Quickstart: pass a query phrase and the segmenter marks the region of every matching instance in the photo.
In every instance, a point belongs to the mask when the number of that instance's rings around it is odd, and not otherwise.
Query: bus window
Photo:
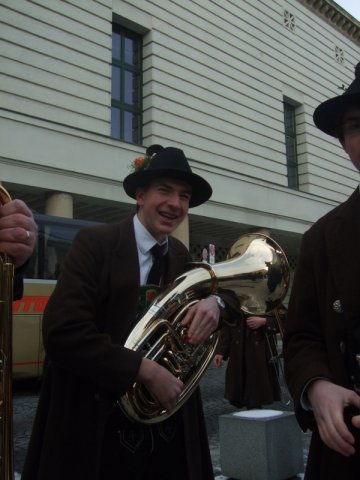
[[[42,373],[44,354],[42,342],[42,317],[47,302],[55,286],[60,266],[76,235],[80,228],[96,224],[96,222],[92,222],[37,214],[33,214],[38,227],[38,239],[34,254],[31,258],[25,275],[24,292],[23,298],[13,303],[13,378],[39,377]]]

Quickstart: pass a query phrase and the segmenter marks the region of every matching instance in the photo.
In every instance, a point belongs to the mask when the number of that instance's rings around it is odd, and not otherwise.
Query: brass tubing
[[[14,266],[10,258],[5,253],[0,253],[0,480],[14,480],[13,451],[13,403],[12,380],[12,306],[13,294]],[[11,197],[5,189],[0,186],[0,202],[1,206],[11,201]]]

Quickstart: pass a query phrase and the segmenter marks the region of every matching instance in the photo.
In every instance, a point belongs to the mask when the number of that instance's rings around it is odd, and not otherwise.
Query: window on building
[[[141,36],[114,23],[112,35],[112,53],[111,116],[111,137],[127,142],[141,144],[141,126],[142,122],[141,113],[142,109],[141,102],[142,94],[141,90],[142,78],[142,38]]]
[[[289,188],[299,190],[298,160],[297,151],[296,124],[296,107],[288,102],[284,101],[284,115],[285,137],[286,152],[287,166],[287,172],[288,184]]]

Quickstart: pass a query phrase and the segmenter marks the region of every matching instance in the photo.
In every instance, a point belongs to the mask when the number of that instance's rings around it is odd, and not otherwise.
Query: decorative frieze
[[[303,4],[307,6],[334,27],[348,37],[357,44],[360,44],[360,22],[334,2],[331,0],[298,0]]]

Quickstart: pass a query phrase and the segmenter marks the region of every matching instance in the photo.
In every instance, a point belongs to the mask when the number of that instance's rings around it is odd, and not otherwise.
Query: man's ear
[[[139,186],[136,190],[135,194],[135,198],[138,206],[141,206],[143,204],[143,200],[145,191],[144,188],[140,187]]]

